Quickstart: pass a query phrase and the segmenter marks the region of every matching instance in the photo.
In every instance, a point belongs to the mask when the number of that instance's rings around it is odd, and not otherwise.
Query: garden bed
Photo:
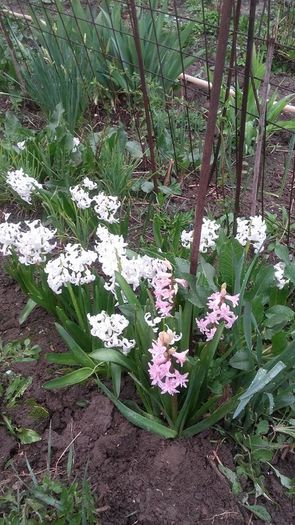
[[[235,170],[239,119],[237,108],[244,90],[236,85],[236,115],[229,103],[224,128],[220,112],[215,125],[215,146],[220,139],[217,182],[213,176],[208,187],[199,175],[208,115],[207,94],[191,86],[187,97],[177,88],[182,63],[164,98],[153,84],[160,73],[148,78],[160,192],[152,182],[150,144],[145,142],[147,130],[136,69],[118,76],[125,87],[111,95],[112,76],[81,100],[80,117],[58,104],[42,110],[33,81],[30,98],[3,96],[0,105],[3,121],[0,149],[3,161],[0,172],[2,197],[0,250],[8,257],[0,259],[0,376],[0,503],[22,488],[48,476],[69,486],[74,480],[88,480],[95,499],[97,525],[135,525],[256,524],[291,525],[295,522],[294,387],[294,294],[295,286],[293,143],[282,115],[281,126],[265,128],[265,151],[261,168],[264,183],[255,203],[262,216],[252,217],[250,190],[257,138],[258,110],[254,105],[247,114],[242,194],[237,223],[234,218]],[[5,354],[5,344],[24,340],[37,351],[37,359],[19,363],[12,353],[19,350]],[[207,188],[206,213],[191,231],[197,192]],[[214,61],[217,7],[213,13],[206,5],[207,27],[210,31],[210,59]],[[273,73],[280,98],[295,88],[292,77]],[[185,71],[200,77],[205,60],[199,54]],[[159,31],[164,38],[177,27],[168,13]],[[15,378],[25,384],[11,404],[7,393]],[[192,261],[199,251],[191,244],[198,227],[201,236],[199,262],[192,271]],[[201,13],[183,0],[169,3],[178,6],[180,14]],[[30,37],[30,26],[24,42],[36,56],[43,48]],[[30,297],[38,306],[20,323],[19,317]],[[200,34],[197,23],[191,36],[203,49],[206,38]],[[26,2],[10,0],[8,7],[27,10]],[[84,87],[93,85],[92,73],[85,68]],[[261,54],[254,71],[262,71],[265,65]],[[104,73],[120,72],[119,60]],[[60,85],[52,67],[52,88]],[[235,66],[243,87],[242,65]],[[69,97],[65,88],[61,100],[65,105]],[[68,17],[71,2],[63,2]],[[244,16],[250,2],[242,2]],[[264,2],[257,2],[259,17]],[[44,74],[49,67],[43,56]],[[21,441],[24,435],[36,442]],[[116,13],[125,21],[126,12]],[[126,251],[123,238],[130,244]],[[5,269],[6,262],[14,279]]]
[[[1,266],[0,283],[1,321],[1,338],[6,341],[29,337],[32,343],[41,345],[42,350],[41,359],[36,363],[13,364],[12,370],[25,376],[34,375],[34,381],[18,405],[11,412],[15,424],[35,429],[43,437],[41,442],[30,445],[20,445],[2,426],[0,444],[1,472],[0,490],[14,486],[17,480],[13,470],[4,468],[9,459],[22,480],[28,480],[26,457],[35,473],[41,475],[46,468],[49,428],[50,420],[52,431],[52,471],[62,477],[66,474],[66,457],[63,453],[74,439],[74,475],[82,480],[87,464],[87,474],[97,499],[102,525],[133,525],[140,523],[147,525],[190,525],[211,523],[235,525],[264,522],[254,518],[251,522],[249,514],[232,494],[229,483],[218,469],[219,462],[233,470],[236,450],[215,432],[205,432],[199,436],[186,440],[166,441],[155,435],[136,428],[126,421],[91,382],[81,387],[72,387],[62,391],[47,391],[42,388],[43,383],[53,376],[53,368],[46,362],[45,353],[49,351],[59,351],[64,347],[54,328],[53,319],[39,308],[35,310],[23,328],[19,327],[18,316],[26,301],[18,286],[7,275]],[[268,491],[274,503],[266,502],[274,525],[291,525],[295,519],[295,500],[285,496],[279,480],[270,472],[266,474]],[[32,398],[49,412],[47,418],[37,421],[28,416],[26,400]],[[289,452],[283,461],[278,461],[277,468],[286,475],[293,476],[295,465],[294,453]],[[130,395],[130,385],[126,384],[123,390]]]

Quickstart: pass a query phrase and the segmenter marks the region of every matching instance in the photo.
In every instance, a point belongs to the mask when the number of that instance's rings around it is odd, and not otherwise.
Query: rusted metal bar
[[[256,0],[250,0],[250,8],[248,30],[246,56],[243,91],[241,109],[240,126],[237,155],[236,176],[236,187],[234,211],[234,235],[236,232],[236,226],[237,220],[240,210],[240,202],[242,179],[243,161],[246,123],[247,115],[247,108],[249,88],[252,60],[254,40],[254,32],[256,8]]]
[[[209,57],[208,48],[207,26],[206,22],[204,0],[201,0],[202,19],[203,25],[203,35],[205,46],[206,71],[208,82],[208,99],[210,99],[211,93],[211,89],[209,81],[210,79]]]
[[[256,213],[257,199],[257,194],[260,176],[261,160],[263,144],[263,139],[265,132],[266,119],[267,105],[267,98],[272,64],[274,52],[275,41],[274,39],[270,39],[268,48],[266,61],[265,66],[265,74],[261,92],[260,116],[259,119],[258,134],[256,150],[255,157],[253,179],[252,183],[251,200],[251,216],[254,216]]]
[[[207,126],[205,137],[202,162],[200,173],[200,181],[196,204],[195,215],[194,229],[191,258],[190,273],[196,275],[199,255],[199,249],[204,211],[205,207],[206,195],[210,173],[211,156],[213,147],[216,122],[224,68],[229,32],[232,7],[232,0],[224,0],[221,9],[221,14],[220,29],[218,39],[216,55],[216,63],[210,101]]]
[[[147,139],[149,147],[150,155],[150,161],[154,186],[154,190],[157,191],[158,190],[157,171],[157,167],[155,157],[155,151],[154,138],[151,119],[149,99],[146,83],[145,74],[144,64],[142,54],[138,24],[136,9],[136,5],[134,0],[128,0],[128,5],[131,17],[133,34],[135,43],[138,61],[140,79],[143,96],[144,109],[145,113],[147,130]]]
[[[235,94],[231,87],[233,68],[236,61],[237,42],[239,21],[240,17],[241,7],[241,0],[237,0],[234,16],[234,28],[233,32],[232,45],[228,75],[224,103],[224,107],[222,113],[221,124],[221,128],[219,133],[218,140],[215,150],[214,154],[214,158],[211,169],[209,182],[212,180],[215,170],[216,172],[219,153],[220,151],[224,119],[226,115],[227,110],[226,101],[228,100],[229,96]]]
[[[290,195],[288,213],[288,218],[287,237],[287,243],[289,247],[290,240],[291,224],[292,216],[292,212],[294,205],[294,199],[295,179],[295,149],[293,155],[294,155],[293,168],[292,178],[291,182]]]

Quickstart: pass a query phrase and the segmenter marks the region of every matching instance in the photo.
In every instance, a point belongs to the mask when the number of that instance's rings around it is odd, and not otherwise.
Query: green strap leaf
[[[244,505],[245,508],[252,513],[257,517],[267,523],[270,523],[272,520],[272,518],[265,507],[261,505]]]
[[[118,400],[112,392],[97,378],[97,383],[101,389],[114,404],[126,419],[136,426],[148,431],[155,433],[167,439],[171,439],[177,437],[177,432],[173,429],[154,421],[150,418],[142,415],[131,409]]]
[[[116,280],[122,291],[126,297],[128,302],[135,305],[139,307],[141,307],[140,303],[137,297],[130,286],[129,285],[123,277],[117,272],[115,272]]]
[[[65,352],[61,353],[48,353],[46,354],[46,358],[49,363],[67,366],[73,366],[78,365],[80,364],[71,352]]]
[[[239,397],[240,402],[234,413],[233,418],[238,417],[243,410],[250,401],[254,395],[262,391],[280,372],[286,368],[286,365],[280,360],[272,369],[268,371],[264,368],[260,368],[254,378],[247,390]]]
[[[21,325],[25,322],[32,312],[37,305],[37,304],[33,299],[29,298],[19,317],[19,324]]]
[[[181,436],[186,437],[191,437],[211,427],[221,419],[225,417],[229,412],[231,412],[236,402],[236,396],[214,411],[210,416],[196,424],[186,429],[182,432]]]
[[[84,381],[90,377],[93,373],[95,369],[86,367],[69,373],[61,377],[51,380],[47,382],[43,385],[45,389],[55,389],[62,388],[74,385]]]
[[[114,349],[107,349],[103,348],[94,351],[89,354],[89,357],[96,361],[102,362],[113,363],[121,366],[131,371],[132,369],[132,364],[129,357],[125,356],[120,352]]]
[[[111,372],[113,389],[117,398],[119,398],[120,394],[121,386],[121,382],[122,370],[121,366],[118,365],[114,363],[111,363]]]
[[[57,323],[55,323],[56,328],[59,334],[66,343],[74,356],[77,360],[79,364],[83,365],[85,367],[89,367],[93,368],[93,363],[92,359],[90,359],[89,355],[85,353],[82,349],[63,327]]]

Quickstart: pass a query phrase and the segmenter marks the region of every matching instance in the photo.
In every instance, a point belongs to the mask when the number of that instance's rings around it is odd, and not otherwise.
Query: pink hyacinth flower
[[[185,351],[181,352],[174,352],[173,354],[173,358],[175,358],[177,363],[181,365],[181,368],[186,361],[187,360],[187,356],[188,350]]]
[[[208,311],[206,316],[200,320],[196,319],[197,325],[201,333],[205,334],[207,341],[212,340],[215,334],[220,321],[224,321],[226,328],[231,329],[237,317],[225,301],[228,301],[232,303],[233,307],[237,306],[239,302],[239,294],[231,296],[232,295],[227,294],[226,285],[223,284],[220,292],[214,292],[208,299],[207,306],[208,304]]]

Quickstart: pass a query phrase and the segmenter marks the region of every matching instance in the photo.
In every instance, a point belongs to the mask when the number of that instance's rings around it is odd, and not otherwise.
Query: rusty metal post
[[[190,270],[191,274],[195,275],[197,270],[202,224],[205,206],[207,188],[210,176],[210,171],[211,157],[214,141],[215,130],[223,75],[229,32],[233,0],[224,0],[221,10],[221,14],[220,27],[217,46],[214,75],[209,108],[207,127],[205,137],[202,161],[200,173],[200,180],[195,212],[195,219]]]
[[[292,211],[294,206],[294,200],[295,180],[295,149],[294,151],[293,170],[292,175],[290,191],[289,205],[288,212],[288,217],[287,238],[287,244],[289,247],[290,242],[291,224],[292,215]]]
[[[234,13],[234,23],[231,54],[227,82],[227,83],[224,101],[224,107],[222,113],[221,123],[221,127],[219,133],[218,140],[214,154],[214,159],[211,167],[209,183],[210,183],[213,177],[215,170],[216,172],[216,179],[217,177],[217,166],[220,149],[221,145],[223,129],[224,128],[223,121],[226,115],[227,109],[226,103],[229,98],[231,89],[232,75],[235,63],[236,63],[237,46],[238,30],[240,17],[241,7],[241,0],[237,0],[237,2]]]
[[[251,73],[254,39],[255,16],[256,12],[256,4],[257,0],[250,0],[250,8],[247,41],[246,58],[244,74],[244,80],[242,102],[241,106],[240,127],[237,155],[236,176],[236,189],[234,211],[234,235],[236,232],[236,224],[240,209],[240,202],[242,178],[245,133],[247,113],[247,108],[249,88]]]
[[[139,71],[141,86],[143,97],[144,108],[146,120],[147,130],[147,139],[149,147],[150,153],[150,158],[151,168],[153,175],[154,190],[157,191],[158,187],[157,174],[157,167],[155,158],[155,154],[154,139],[151,119],[150,110],[149,98],[146,84],[144,64],[142,54],[138,24],[136,9],[136,5],[134,0],[128,0],[128,4],[131,17],[134,40],[137,54]]]

